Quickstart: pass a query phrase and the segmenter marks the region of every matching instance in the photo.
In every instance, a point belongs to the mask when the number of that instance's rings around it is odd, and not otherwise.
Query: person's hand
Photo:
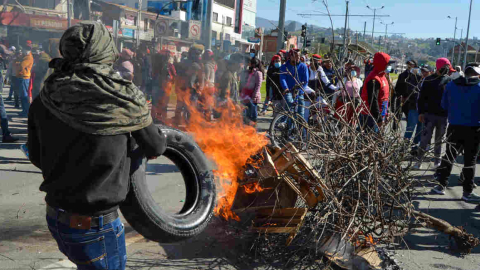
[[[425,118],[424,114],[420,114],[418,120],[420,121],[418,122],[425,123]]]
[[[289,91],[289,89],[285,89],[283,92],[283,95],[286,95]]]

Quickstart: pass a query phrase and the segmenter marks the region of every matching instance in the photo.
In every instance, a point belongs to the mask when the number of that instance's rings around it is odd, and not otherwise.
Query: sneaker
[[[11,143],[15,142],[19,140],[19,138],[15,137],[14,137],[9,134],[10,135],[7,135],[3,136],[2,143]]]
[[[22,144],[20,147],[20,149],[24,154],[28,159],[29,157],[29,150],[26,144]]]
[[[464,202],[476,203],[480,203],[480,196],[472,192],[473,193],[467,194],[468,193],[463,193],[462,200],[466,201]]]
[[[417,170],[421,170],[422,168],[422,162],[420,161],[418,162],[417,162],[413,165],[413,169]]]
[[[441,186],[442,185],[438,185],[434,187],[431,191],[431,192],[442,195],[445,195],[445,187]]]

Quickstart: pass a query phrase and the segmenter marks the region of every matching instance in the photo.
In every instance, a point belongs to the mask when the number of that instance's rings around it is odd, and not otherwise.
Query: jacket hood
[[[478,85],[480,82],[480,78],[478,77],[472,77],[468,78],[464,77],[459,77],[453,81],[456,85],[463,86],[469,86]]]
[[[379,52],[374,55],[374,58],[373,62],[374,68],[372,69],[378,73],[379,73],[385,70],[390,60],[390,56],[388,54],[381,52]]]

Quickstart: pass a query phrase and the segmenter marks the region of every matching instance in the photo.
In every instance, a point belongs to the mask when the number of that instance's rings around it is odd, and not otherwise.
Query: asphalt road
[[[59,251],[46,226],[44,194],[38,190],[42,177],[41,172],[26,159],[18,148],[26,139],[26,119],[17,116],[18,110],[12,108],[12,102],[7,102],[7,111],[11,119],[10,124],[12,131],[22,139],[17,144],[0,144],[0,179],[1,183],[0,198],[0,269],[74,269],[73,265]],[[146,240],[126,224],[126,231],[128,260],[127,269],[281,269],[281,266],[273,266],[257,261],[251,260],[251,239],[238,235],[235,229],[227,222],[214,218],[209,227],[197,237],[176,244],[161,244]],[[390,247],[399,263],[405,269],[438,269],[469,270],[480,269],[480,248],[476,247],[470,255],[462,256],[456,251],[448,237],[435,231],[427,229],[415,229],[404,238],[404,243]],[[475,206],[459,200],[463,191],[457,182],[459,169],[457,165],[451,179],[451,185],[445,196],[431,195],[428,191],[433,185],[425,180],[424,194],[415,199],[417,208],[436,217],[442,218],[457,226],[463,226],[470,232],[480,238],[480,213],[474,210]],[[181,208],[185,195],[183,179],[172,162],[164,158],[160,158],[148,164],[148,182],[156,202],[168,211],[175,212]],[[269,118],[260,117],[259,130],[267,130]],[[426,179],[432,172],[419,173]],[[7,88],[2,96],[7,97]]]

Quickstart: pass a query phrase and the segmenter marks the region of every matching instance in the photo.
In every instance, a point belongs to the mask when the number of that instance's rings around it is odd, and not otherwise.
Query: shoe
[[[463,193],[462,200],[466,201],[464,202],[476,203],[480,203],[480,196],[472,192],[473,193],[467,194],[468,193]]]
[[[431,192],[442,195],[445,195],[445,187],[441,186],[442,185],[438,185],[434,187],[431,191]]]
[[[417,162],[413,165],[413,169],[418,170],[422,170],[422,162],[420,161],[418,162]]]
[[[258,114],[261,116],[265,116],[266,112],[264,111],[262,111]]]
[[[24,153],[27,158],[29,158],[29,150],[26,144],[22,144],[20,147],[20,150]]]
[[[11,143],[15,142],[19,140],[19,138],[14,137],[9,134],[10,135],[7,135],[3,136],[2,143]]]

